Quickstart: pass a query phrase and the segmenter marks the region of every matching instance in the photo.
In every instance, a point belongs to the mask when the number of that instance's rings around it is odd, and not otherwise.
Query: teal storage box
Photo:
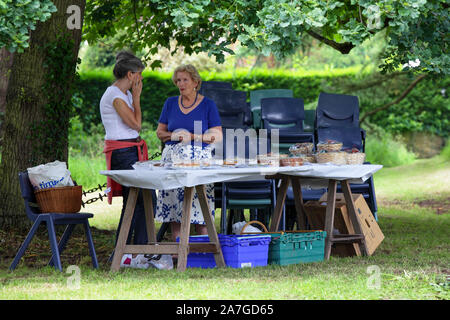
[[[302,232],[271,233],[271,242],[269,246],[268,263],[271,264],[286,265],[319,261],[323,261],[324,257],[324,252],[326,233],[325,231],[300,231]]]

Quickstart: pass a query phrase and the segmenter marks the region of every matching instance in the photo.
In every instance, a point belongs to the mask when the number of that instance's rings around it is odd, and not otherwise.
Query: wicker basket
[[[264,224],[256,220],[254,220],[247,222],[242,228],[240,234],[243,235],[245,233],[244,230],[246,228],[252,224],[256,224],[260,225],[263,229],[264,233],[268,233],[268,231]]]
[[[305,155],[298,155],[298,158],[300,158],[304,161],[303,162],[315,163],[316,162],[316,158],[315,158],[314,154],[307,154]]]
[[[326,152],[322,153],[318,153],[315,155],[317,163],[331,163],[339,165],[342,165],[347,164],[346,156],[346,152]]]
[[[289,148],[290,153],[296,156],[298,155],[302,155],[311,154],[313,151],[314,144],[312,143],[296,143]]]
[[[67,187],[58,187],[39,190],[35,191],[35,196],[38,204],[40,208],[41,213],[75,213],[79,212],[81,208],[82,198],[82,186],[69,186]]]
[[[364,163],[365,157],[365,153],[359,152],[355,153],[346,153],[346,160],[347,164],[352,165],[360,165]]]
[[[340,151],[343,145],[343,144],[339,142],[337,143],[321,143],[317,144],[317,151],[320,152],[320,151],[335,152]]]
[[[284,158],[280,159],[280,165],[283,166],[302,166],[303,164],[303,159],[299,157],[291,157],[289,158]]]

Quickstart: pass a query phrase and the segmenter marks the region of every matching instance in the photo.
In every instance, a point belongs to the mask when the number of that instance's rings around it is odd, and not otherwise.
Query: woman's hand
[[[132,92],[133,100],[138,99],[140,99],[140,96],[142,92],[142,88],[143,84],[142,83],[142,79],[140,79],[137,77],[136,76],[134,80],[132,80]]]
[[[179,141],[183,143],[184,144],[189,144],[192,139],[192,134],[186,130],[180,129],[182,130],[175,130],[171,135],[171,141]]]
[[[208,143],[209,144],[222,141],[223,136],[222,135],[222,127],[218,126],[218,127],[209,128],[203,135],[202,138],[204,143]]]
[[[206,143],[210,144],[214,142],[216,138],[217,133],[205,133],[204,135],[203,133],[202,140],[205,144]]]

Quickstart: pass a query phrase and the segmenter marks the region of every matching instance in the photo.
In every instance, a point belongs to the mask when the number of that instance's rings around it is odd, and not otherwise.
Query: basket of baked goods
[[[312,154],[314,145],[313,143],[297,143],[289,147],[289,149],[290,153],[295,156],[298,155],[305,155]]]
[[[346,150],[346,163],[350,165],[360,165],[364,163],[366,154],[362,152],[359,149],[354,147],[354,148]]]
[[[290,154],[291,152],[292,157],[301,159],[304,162],[312,163],[316,162],[313,152],[314,147],[313,143],[296,143],[289,148]]]
[[[303,159],[300,157],[286,157],[280,159],[280,166],[294,166],[292,167],[298,166],[302,166],[303,164]]]
[[[334,164],[341,165],[347,164],[346,153],[347,152],[339,151],[328,152],[323,150],[315,155],[315,156],[317,163],[330,163]]]
[[[343,145],[342,142],[340,142],[333,140],[327,140],[324,142],[319,142],[317,145],[317,152],[319,153],[323,151],[330,152],[336,152],[340,151]]]
[[[277,154],[270,153],[266,154],[258,155],[257,158],[258,165],[267,166],[279,166],[280,164],[280,159],[287,157],[287,155],[283,155]]]

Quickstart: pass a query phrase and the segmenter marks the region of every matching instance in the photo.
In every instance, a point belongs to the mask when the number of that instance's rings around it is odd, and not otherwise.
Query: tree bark
[[[4,48],[0,49],[0,112],[5,112],[6,100],[6,96],[12,63],[13,61],[13,53],[11,53]]]
[[[18,180],[18,173],[30,167],[56,160],[67,161],[68,155],[68,148],[67,143],[61,144],[45,136],[36,136],[34,129],[41,121],[45,121],[45,107],[49,100],[49,94],[43,90],[47,77],[47,69],[44,64],[46,55],[43,45],[56,40],[59,35],[66,33],[74,40],[74,46],[72,51],[73,75],[76,70],[76,64],[81,37],[81,28],[69,30],[67,22],[71,14],[67,13],[67,7],[74,5],[80,9],[80,20],[82,25],[86,0],[53,0],[57,10],[50,19],[43,23],[38,23],[35,30],[31,32],[29,48],[22,53],[14,55],[6,98],[6,107],[5,120],[3,125],[4,135],[0,169],[0,227],[4,228],[13,227],[24,227],[29,225],[25,213]],[[58,135],[67,142],[69,119],[69,113],[59,119],[67,129]],[[49,144],[55,147],[55,153],[45,154],[35,151]],[[72,99],[64,92],[54,92],[55,95],[61,96],[65,99]],[[55,154],[63,154],[62,159],[55,159]],[[65,86],[71,86],[70,79]]]

